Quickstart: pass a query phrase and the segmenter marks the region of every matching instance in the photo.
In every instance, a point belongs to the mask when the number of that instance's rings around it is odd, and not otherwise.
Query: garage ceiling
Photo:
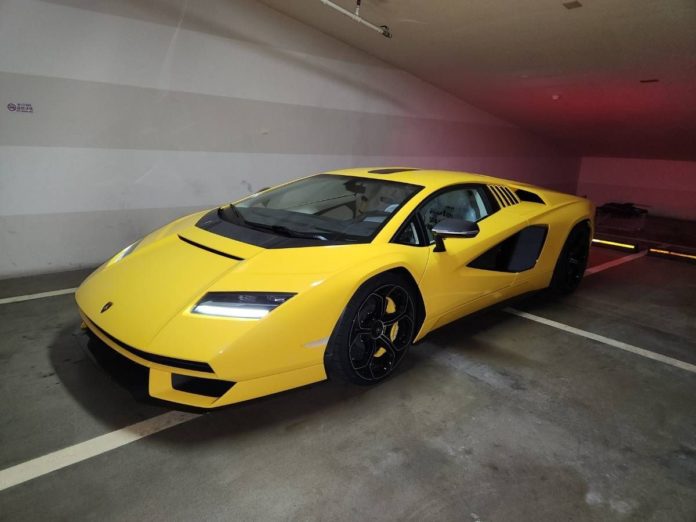
[[[585,155],[639,157],[696,160],[696,2],[692,0],[580,0],[581,7],[567,8],[578,3],[556,0],[363,0],[361,15],[377,25],[389,25],[394,36],[389,40],[314,0],[260,0],[270,6],[446,90],[465,101],[552,139],[574,153]],[[340,6],[353,10],[354,0],[336,0]]]

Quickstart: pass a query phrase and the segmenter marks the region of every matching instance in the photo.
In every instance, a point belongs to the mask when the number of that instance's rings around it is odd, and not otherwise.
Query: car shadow
[[[496,307],[458,320],[435,331],[413,347],[392,378],[378,386],[354,386],[332,381],[326,381],[206,412],[152,399],[146,393],[145,370],[136,365],[124,364],[120,355],[113,360],[108,357],[110,350],[96,352],[90,344],[95,342],[80,329],[77,323],[68,326],[59,333],[50,347],[50,359],[56,375],[74,400],[93,417],[109,428],[118,429],[124,427],[124,410],[128,413],[127,418],[141,420],[174,410],[204,413],[206,429],[179,429],[159,434],[157,438],[174,443],[192,442],[227,436],[277,426],[289,429],[326,410],[343,408],[348,409],[382,393],[384,387],[400,381],[408,382],[411,374],[430,362],[434,353],[454,350],[477,358],[495,357],[486,343],[472,339],[513,318]],[[94,358],[97,364],[91,363],[90,358]]]
[[[201,413],[218,417],[231,417],[239,429],[250,429],[271,422],[290,422],[295,418],[304,416],[345,401],[354,399],[372,391],[374,387],[351,386],[331,381],[325,381],[261,398],[208,411],[197,409],[157,400],[147,396],[146,370],[107,350],[95,349],[98,342],[82,331],[76,323],[63,329],[55,338],[49,349],[49,357],[56,375],[72,398],[86,411],[104,425],[116,429],[123,427],[124,409],[128,410],[131,416],[140,420],[173,410]]]

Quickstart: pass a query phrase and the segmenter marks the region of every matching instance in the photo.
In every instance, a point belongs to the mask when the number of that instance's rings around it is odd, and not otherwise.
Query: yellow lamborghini
[[[442,325],[516,295],[548,287],[560,293],[574,291],[584,274],[593,227],[593,209],[588,200],[516,182],[468,173],[405,168],[347,169],[315,175],[258,192],[238,201],[178,219],[122,250],[87,278],[76,292],[76,300],[86,328],[109,348],[146,370],[150,397],[201,408],[218,407],[331,378],[362,384],[378,383],[392,374],[412,344]]]

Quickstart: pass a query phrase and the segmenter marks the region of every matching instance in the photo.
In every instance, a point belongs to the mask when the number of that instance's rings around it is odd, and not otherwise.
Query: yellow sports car
[[[258,192],[239,201],[178,219],[121,251],[90,275],[77,290],[76,300],[86,328],[112,350],[147,370],[149,395],[166,401],[204,408],[213,408],[332,378],[363,384],[379,383],[393,372],[411,345],[431,331],[465,315],[517,295],[548,287],[558,292],[574,291],[584,274],[593,227],[593,207],[587,200],[520,183],[470,173],[400,168],[342,170],[311,176]]]

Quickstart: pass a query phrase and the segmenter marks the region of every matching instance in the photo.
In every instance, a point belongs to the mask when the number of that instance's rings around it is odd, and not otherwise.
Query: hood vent
[[[243,261],[244,259],[240,257],[229,254],[206,246],[183,237],[184,236],[178,235],[179,239],[180,239],[186,243],[201,249],[227,258],[232,259],[239,261]]]

